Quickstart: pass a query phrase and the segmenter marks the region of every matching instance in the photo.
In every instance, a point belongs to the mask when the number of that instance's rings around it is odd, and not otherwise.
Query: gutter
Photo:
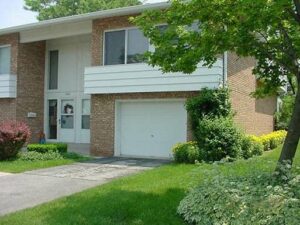
[[[160,2],[162,3],[157,3],[141,5],[125,7],[99,11],[83,14],[53,19],[23,25],[0,29],[0,35],[14,33],[32,29],[46,27],[48,26],[61,24],[73,22],[78,22],[87,20],[91,20],[111,17],[118,16],[123,16],[133,14],[137,14],[147,10],[159,10],[168,8],[171,4],[167,2]]]

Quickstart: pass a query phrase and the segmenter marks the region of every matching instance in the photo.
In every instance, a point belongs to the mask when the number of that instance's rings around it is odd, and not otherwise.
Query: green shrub
[[[58,150],[56,145],[52,144],[29,144],[28,146],[27,144],[27,150],[30,152],[47,153],[48,152],[57,152]]]
[[[252,141],[252,155],[254,155],[258,156],[263,154],[264,148],[262,144],[257,142]]]
[[[228,118],[209,118],[205,117],[199,121],[195,134],[195,137],[198,143],[199,147],[203,152],[203,156],[205,161],[218,161],[222,159],[227,157],[234,158],[238,158],[241,154],[242,137],[243,137],[242,133],[234,126],[232,119]]]
[[[253,155],[253,144],[252,140],[248,137],[243,137],[242,140],[242,147],[241,145],[242,154],[243,158],[247,159],[252,157]]]
[[[286,182],[282,183],[276,181],[272,175],[267,173],[265,174],[259,173],[246,177],[228,177],[220,176],[217,170],[214,177],[210,175],[211,179],[205,181],[198,187],[190,192],[181,202],[178,208],[178,212],[188,224],[199,225],[226,224],[234,224],[251,225],[255,224],[264,225],[277,224],[296,225],[300,224],[300,193],[299,189],[300,183],[300,175],[293,175]]]
[[[61,143],[53,143],[49,144],[30,144],[27,146],[27,150],[29,151],[33,151],[41,153],[51,152],[55,151],[61,153],[66,153],[68,148],[67,144]]]
[[[67,153],[68,149],[68,145],[65,143],[53,143],[57,148],[58,152],[63,153]]]
[[[244,136],[242,140],[242,148],[241,146],[242,154],[243,158],[248,159],[255,155],[262,155],[264,148],[262,144],[253,140],[250,136]]]
[[[201,152],[196,142],[189,142],[185,143],[179,143],[174,146],[172,152],[173,150],[173,154],[175,162],[182,163],[194,163],[197,161],[202,161],[203,157]]]
[[[186,103],[186,108],[191,118],[193,127],[196,128],[198,125],[198,121],[206,117],[224,117],[231,116],[232,113],[231,108],[231,104],[229,98],[229,91],[226,87],[214,90],[208,89],[202,89],[198,96],[188,99]]]
[[[32,152],[28,152],[20,153],[19,156],[19,160],[24,161],[41,161],[56,160],[65,158],[58,152],[56,151],[50,151],[42,153],[41,152],[31,151]]]

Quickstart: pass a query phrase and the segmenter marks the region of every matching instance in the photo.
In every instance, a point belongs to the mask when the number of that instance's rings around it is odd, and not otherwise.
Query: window
[[[90,129],[90,111],[91,105],[89,104],[91,104],[89,99],[85,99],[83,100],[82,101],[82,118],[81,122],[82,126],[81,124],[82,129]]]
[[[50,51],[49,56],[49,90],[54,90],[58,88],[58,62],[59,52],[56,50],[52,51]]]
[[[0,74],[10,74],[11,60],[11,48],[9,47],[1,47],[0,45]]]
[[[74,127],[74,101],[72,100],[62,100],[61,103],[61,128],[64,129],[73,129]]]
[[[149,42],[147,38],[143,34],[140,30],[133,28],[135,29],[130,29],[118,31],[113,31],[105,32],[105,46],[104,65],[128,64],[133,63],[140,63],[145,61],[143,56],[145,52],[149,50]]]

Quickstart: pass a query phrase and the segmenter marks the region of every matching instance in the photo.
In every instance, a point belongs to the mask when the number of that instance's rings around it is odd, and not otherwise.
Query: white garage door
[[[183,101],[146,101],[142,102],[122,102],[118,104],[117,127],[117,142],[118,154],[125,156],[156,157],[164,158],[172,156],[171,149],[174,144],[186,141],[187,129],[187,115]]]

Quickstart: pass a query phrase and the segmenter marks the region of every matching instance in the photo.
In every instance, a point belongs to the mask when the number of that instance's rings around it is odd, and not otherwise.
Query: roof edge
[[[15,33],[27,30],[35,29],[53,25],[63,24],[67,23],[84,21],[87,20],[91,20],[116,16],[128,15],[133,14],[140,13],[147,10],[155,10],[168,8],[171,4],[167,2],[162,2],[160,3],[156,3],[140,5],[125,7],[121,8],[117,8],[105,10],[82,14],[64,17],[37,22],[27,24],[0,29],[0,35]]]

